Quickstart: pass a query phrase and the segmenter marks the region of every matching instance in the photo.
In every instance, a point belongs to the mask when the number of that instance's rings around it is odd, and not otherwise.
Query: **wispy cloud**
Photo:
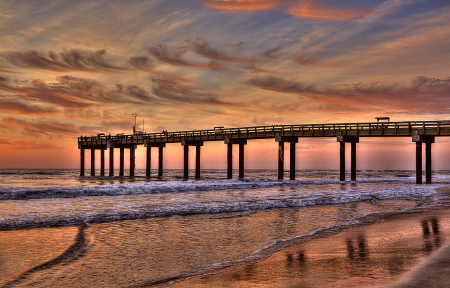
[[[0,127],[6,130],[15,131],[17,130],[22,131],[29,135],[38,137],[44,135],[54,134],[65,135],[69,135],[78,134],[78,130],[71,124],[64,123],[60,123],[56,121],[49,121],[41,119],[37,119],[30,121],[22,119],[11,117],[3,117],[0,123]]]
[[[34,105],[29,105],[25,103],[16,101],[8,100],[4,100],[0,99],[0,110],[13,114],[24,115],[49,115],[54,114],[58,112],[58,109],[54,107],[50,107]]]
[[[400,83],[386,83],[354,84],[335,87],[329,87],[322,89],[314,88],[314,85],[309,85],[293,80],[286,80],[272,76],[268,77],[257,77],[249,79],[246,83],[266,90],[270,90],[278,92],[298,94],[310,106],[312,106],[321,111],[334,111],[358,113],[370,111],[385,111],[385,112],[426,114],[431,113],[448,114],[450,111],[447,104],[450,91],[450,78],[444,79],[440,79],[424,77],[415,77],[408,86]]]
[[[11,52],[3,53],[6,60],[10,62],[13,65],[20,68],[27,68],[40,69],[61,72],[77,71],[100,72],[118,72],[127,70],[127,69],[110,64],[103,58],[106,54],[106,50],[102,49],[94,52],[83,50],[71,49],[73,50],[58,52],[50,51],[47,53],[39,52],[35,50],[31,50],[26,52]]]

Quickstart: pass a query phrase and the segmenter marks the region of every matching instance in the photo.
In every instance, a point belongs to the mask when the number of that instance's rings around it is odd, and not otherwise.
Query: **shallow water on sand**
[[[104,183],[102,179],[91,178],[102,183],[85,185],[86,178],[71,180],[81,182],[76,186],[37,184],[32,187],[0,187],[0,245],[0,287],[42,287],[57,286],[88,287],[144,287],[154,285],[160,286],[196,275],[215,272],[219,268],[257,262],[280,249],[306,237],[337,228],[357,224],[368,215],[383,215],[387,213],[402,213],[412,210],[428,210],[447,205],[448,200],[432,189],[449,184],[450,178],[443,172],[437,179],[439,183],[431,185],[415,185],[410,171],[380,172],[364,172],[362,178],[356,182],[341,182],[323,177],[327,173],[305,171],[301,181],[277,181],[266,177],[277,171],[254,172],[255,179],[224,180],[220,172],[209,174],[211,178],[200,181],[179,181],[175,178],[163,181],[126,181],[121,184]],[[384,176],[379,179],[372,175]]]

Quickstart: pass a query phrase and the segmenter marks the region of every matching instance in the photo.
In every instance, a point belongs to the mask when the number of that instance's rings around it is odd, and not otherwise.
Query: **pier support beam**
[[[196,166],[195,175],[195,179],[200,179],[200,148],[201,146],[199,145],[197,146],[196,147]]]
[[[284,142],[280,141],[279,143],[278,154],[278,180],[283,180],[284,178]]]
[[[225,139],[225,144],[227,144],[227,179],[232,179],[232,144],[239,144],[239,178],[244,178],[244,147],[247,143],[247,139]]]
[[[124,175],[124,148],[120,148],[120,164],[119,173],[119,177],[123,177]]]
[[[163,175],[163,150],[164,146],[160,146],[159,148],[158,163],[158,177],[162,177]]]
[[[295,144],[298,143],[298,138],[294,136],[279,136],[279,135],[275,137],[275,141],[279,143],[278,152],[278,180],[283,180],[284,178],[284,142],[289,142],[290,144],[290,180],[295,180]]]
[[[227,179],[232,179],[232,145],[231,143],[227,143]]]
[[[182,140],[181,143],[184,147],[184,177],[182,177],[186,180],[188,179],[189,171],[188,163],[189,151],[189,146],[196,146],[196,162],[195,179],[200,179],[200,147],[203,146],[203,141],[190,141]]]
[[[184,145],[184,174],[183,179],[187,180],[188,178],[188,165],[189,151],[189,147],[188,145]]]
[[[295,173],[296,167],[295,163],[296,157],[296,142],[290,142],[290,180],[295,180]]]
[[[130,177],[134,177],[135,175],[135,147],[134,144],[131,148],[130,146]]]
[[[432,177],[431,160],[431,144],[433,143],[426,143],[426,148],[425,146],[426,154],[426,161],[425,165],[426,171],[426,182],[427,184],[431,184]]]
[[[147,148],[146,163],[146,176],[150,178],[151,172],[151,147],[158,147],[159,149],[158,164],[158,177],[162,177],[163,173],[163,149],[166,145],[165,143],[157,142],[147,142],[143,144],[145,145],[143,146]]]
[[[104,153],[105,149],[101,149],[100,162],[101,162],[100,165],[101,168],[100,172],[100,176],[105,176],[105,160]]]
[[[241,178],[239,179],[244,178],[244,145],[243,143],[239,143],[239,172],[238,177]]]
[[[152,147],[148,146],[146,148],[146,177],[150,177],[151,167],[151,148]]]
[[[352,181],[356,181],[356,144],[355,142],[351,142],[351,179]]]
[[[91,176],[95,176],[95,149],[91,149]]]
[[[357,136],[337,136],[337,140],[340,144],[340,181],[345,181],[345,143],[351,143],[351,179],[352,181],[356,181],[356,144],[359,143],[359,137]]]
[[[86,149],[82,148],[80,150],[80,176],[85,176],[85,150]]]
[[[109,148],[109,176],[114,176],[114,147],[112,144]]]
[[[340,181],[345,181],[345,142],[340,142]]]
[[[428,184],[432,182],[432,178],[431,155],[431,144],[435,142],[435,136],[423,135],[412,135],[412,141],[416,143],[416,184],[422,184],[422,143],[426,143],[426,152],[425,156],[426,156],[425,166],[426,176],[426,183]]]

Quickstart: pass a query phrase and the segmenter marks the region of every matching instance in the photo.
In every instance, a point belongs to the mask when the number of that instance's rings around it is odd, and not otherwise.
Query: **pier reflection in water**
[[[449,229],[448,219],[444,219],[445,233],[436,217],[432,217],[419,221],[413,217],[409,219],[388,221],[371,226],[357,228],[334,235],[290,247],[274,254],[260,263],[246,265],[236,271],[224,271],[220,274],[200,277],[178,283],[175,287],[187,286],[192,287],[222,286],[227,287],[246,287],[254,285],[261,287],[355,287],[367,285],[381,285],[394,281],[418,263],[420,259],[441,247],[448,240],[445,236]]]

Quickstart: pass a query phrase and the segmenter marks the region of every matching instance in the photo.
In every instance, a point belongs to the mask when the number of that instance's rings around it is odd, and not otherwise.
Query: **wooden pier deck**
[[[416,183],[422,183],[422,143],[426,143],[426,183],[431,183],[431,144],[435,142],[435,137],[450,136],[450,119],[441,121],[413,121],[391,122],[345,123],[312,124],[296,125],[279,125],[230,128],[217,127],[213,129],[205,130],[182,131],[158,133],[148,133],[137,132],[129,135],[123,134],[111,135],[99,134],[95,136],[78,137],[78,147],[80,151],[80,175],[84,176],[84,149],[91,149],[91,175],[95,175],[95,150],[101,150],[101,175],[104,176],[104,150],[109,149],[110,167],[110,176],[114,176],[114,148],[120,148],[120,169],[119,176],[123,176],[123,149],[130,149],[130,176],[134,176],[135,158],[135,150],[138,145],[144,145],[147,149],[147,176],[150,176],[151,147],[159,147],[159,154],[158,175],[163,176],[163,148],[170,143],[181,143],[184,147],[184,179],[188,178],[188,146],[196,146],[196,178],[200,178],[200,148],[205,141],[223,141],[228,145],[227,152],[227,178],[232,178],[232,168],[231,161],[233,144],[239,144],[239,178],[244,178],[244,147],[250,139],[268,139],[272,138],[279,143],[278,179],[283,179],[284,165],[284,142],[290,142],[290,179],[295,180],[295,145],[300,137],[335,137],[340,144],[340,180],[345,181],[345,143],[351,143],[351,180],[356,180],[356,143],[359,143],[359,137],[410,137],[416,145]]]

